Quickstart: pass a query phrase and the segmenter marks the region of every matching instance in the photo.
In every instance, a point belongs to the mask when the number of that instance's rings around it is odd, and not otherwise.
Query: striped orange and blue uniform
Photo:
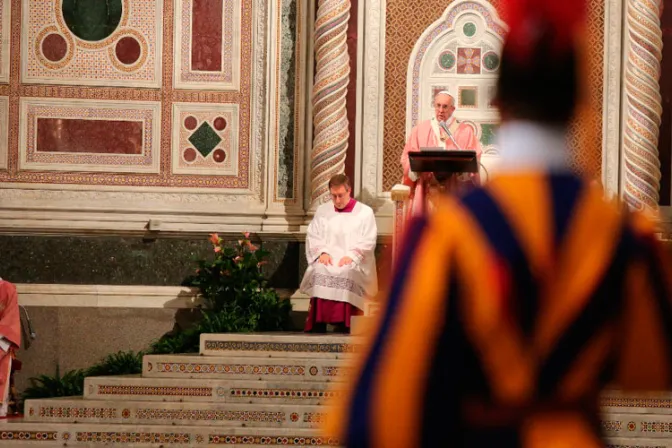
[[[627,390],[661,390],[672,386],[672,313],[670,273],[650,222],[603,200],[602,193],[574,175],[541,173],[498,177],[485,188],[476,190],[460,199],[446,198],[429,218],[412,219],[381,311],[350,382],[352,391],[330,414],[327,431],[348,447],[565,447],[586,448],[602,446],[599,427],[599,392],[608,385]]]

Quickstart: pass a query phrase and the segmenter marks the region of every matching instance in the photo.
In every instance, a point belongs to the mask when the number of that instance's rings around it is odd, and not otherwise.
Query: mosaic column
[[[658,148],[659,129],[661,124],[662,104],[659,83],[663,46],[660,20],[661,10],[661,0],[627,0],[626,30],[628,41],[625,66],[625,103],[623,149],[624,199],[632,209],[654,211],[658,209],[659,194],[661,175]]]
[[[328,182],[333,175],[344,172],[349,133],[346,106],[346,98],[350,69],[347,42],[347,31],[351,5],[349,0],[319,0],[315,28],[315,57],[316,71],[313,92],[313,121],[314,137],[311,155],[311,209],[313,210],[322,203],[329,199]]]

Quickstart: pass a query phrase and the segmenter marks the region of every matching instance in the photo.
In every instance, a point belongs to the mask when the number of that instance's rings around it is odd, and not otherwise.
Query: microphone
[[[445,121],[441,121],[440,120],[439,125],[446,133],[457,149],[458,150],[462,150],[457,143],[455,139],[449,129]]]

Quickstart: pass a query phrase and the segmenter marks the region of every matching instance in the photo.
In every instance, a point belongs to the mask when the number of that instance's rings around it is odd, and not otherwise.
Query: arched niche
[[[499,121],[498,111],[491,103],[495,90],[503,41],[507,28],[492,5],[485,1],[464,0],[451,3],[440,18],[427,28],[416,43],[409,60],[407,79],[407,102],[406,135],[419,122],[434,117],[432,101],[436,91],[448,90],[456,100],[455,118],[473,125],[487,155],[496,156],[497,151],[492,141]]]

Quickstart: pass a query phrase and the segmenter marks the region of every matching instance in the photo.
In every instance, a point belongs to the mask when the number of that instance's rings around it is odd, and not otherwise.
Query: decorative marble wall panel
[[[220,90],[238,90],[240,82],[240,62],[241,34],[241,0],[177,0],[175,19],[175,61],[174,82],[176,88]]]
[[[9,101],[9,97],[0,97],[0,169],[6,169],[8,165],[8,121]]]
[[[27,83],[92,85],[108,86],[159,87],[161,83],[163,0],[113,0],[93,2],[78,2],[74,0],[23,0],[22,53],[22,82]]]
[[[68,100],[36,98],[21,99],[21,116],[19,170],[65,171],[98,171],[121,172],[159,173],[160,157],[160,103],[124,102],[92,102],[84,100]]]
[[[280,36],[281,42],[279,49],[280,56],[279,71],[277,126],[278,147],[276,168],[277,172],[277,182],[274,188],[274,200],[282,202],[294,202],[297,198],[298,179],[296,177],[300,171],[297,166],[299,159],[298,149],[301,136],[299,132],[301,102],[304,97],[301,81],[302,80],[301,65],[303,38],[301,22],[303,5],[298,0],[283,0],[280,8],[281,20]]]
[[[186,0],[197,26],[205,33],[190,33],[180,40],[184,4],[165,0],[0,0],[0,33],[3,46],[12,35],[11,45],[0,51],[0,65],[10,66],[8,84],[3,84],[0,68],[0,202],[6,214],[0,225],[0,232],[18,228],[23,231],[132,232],[146,232],[149,216],[160,216],[161,232],[195,232],[260,231],[266,215],[268,174],[274,162],[268,151],[270,93],[268,77],[280,61],[269,52],[270,32],[279,26],[279,16],[269,15],[274,6],[265,0]],[[196,153],[187,150],[187,160],[179,156],[188,148],[173,138],[181,109],[196,114],[197,127],[184,137]],[[211,76],[205,89],[191,83],[177,87],[182,44],[187,44],[188,73]],[[219,28],[210,20],[218,7],[221,15]],[[46,204],[59,212],[43,214]]]
[[[180,174],[223,174],[236,176],[239,167],[238,162],[238,106],[234,104],[222,105],[186,103],[175,103],[173,107],[173,173]]]
[[[11,25],[10,21],[11,15],[11,0],[0,0],[0,82],[5,83],[9,82],[10,52],[10,43],[11,31],[10,27]]]

